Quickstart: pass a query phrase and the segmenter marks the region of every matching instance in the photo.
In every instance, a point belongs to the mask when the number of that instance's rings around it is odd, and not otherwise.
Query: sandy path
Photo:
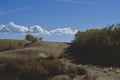
[[[98,76],[97,80],[120,80],[120,68],[100,68],[100,67],[96,67],[96,66],[85,66],[89,71],[92,75],[95,75]],[[118,70],[116,71],[116,70]],[[119,71],[117,72],[117,71]]]

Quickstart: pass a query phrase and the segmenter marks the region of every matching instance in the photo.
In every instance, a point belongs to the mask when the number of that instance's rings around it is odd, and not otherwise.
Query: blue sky
[[[24,39],[24,38],[27,33],[31,33],[32,34],[39,37],[43,37],[44,40],[48,41],[52,41],[69,42],[74,39],[74,35],[77,31],[78,30],[84,31],[84,30],[92,28],[102,28],[107,26],[111,24],[115,24],[120,22],[120,4],[119,6],[120,0],[0,0],[0,37],[1,39],[5,38],[10,39]]]

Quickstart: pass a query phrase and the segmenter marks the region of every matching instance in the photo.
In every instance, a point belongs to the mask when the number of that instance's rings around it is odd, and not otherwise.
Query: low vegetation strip
[[[86,79],[89,80],[88,75],[88,74],[87,70],[79,66],[79,68],[77,65],[70,63],[69,65],[63,62],[63,60],[57,60],[41,59],[26,57],[27,58],[18,57],[20,58],[16,57],[18,58],[7,57],[3,56],[5,57],[0,57],[0,80],[28,80],[56,80],[54,76],[61,75],[67,75],[68,77],[65,76],[64,78],[69,80],[69,78],[73,78],[77,75],[86,75]],[[58,79],[60,80],[64,80],[65,79]],[[59,76],[58,78],[60,78]]]
[[[14,50],[19,49],[23,49],[25,44],[25,41],[23,40],[10,40],[4,39],[6,40],[2,39],[0,41],[0,52],[3,51]]]

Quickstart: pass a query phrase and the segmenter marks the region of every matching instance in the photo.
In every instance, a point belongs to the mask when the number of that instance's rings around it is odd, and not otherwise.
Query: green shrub
[[[87,30],[84,32],[79,31],[75,34],[75,38],[71,45],[66,52],[70,54],[67,55],[69,55],[73,58],[74,58],[77,63],[88,64],[100,65],[109,66],[120,66],[119,61],[120,63],[120,48],[119,50],[120,44],[120,24],[118,25],[112,25],[109,27],[102,29],[93,29]]]
[[[39,37],[34,37],[33,35],[29,34],[27,34],[25,38],[26,40],[34,42],[38,40],[42,40],[42,38],[41,37],[37,38]]]

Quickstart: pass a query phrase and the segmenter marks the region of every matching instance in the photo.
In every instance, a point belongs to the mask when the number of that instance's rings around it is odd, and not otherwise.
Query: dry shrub
[[[48,55],[50,56],[46,59],[53,60],[58,59],[60,55],[61,54],[52,53]]]
[[[55,76],[47,80],[71,80],[71,78],[67,75],[58,75],[56,76]]]
[[[88,73],[87,69],[86,69],[82,67],[77,67],[78,74],[80,75],[84,75],[88,74]]]
[[[73,78],[77,75],[86,75],[88,79],[89,77],[89,75],[86,69],[76,65],[68,61],[56,59],[55,60],[43,59],[39,59],[27,57],[26,58],[24,57],[0,57],[0,64],[1,64],[3,68],[4,69],[0,69],[0,79],[4,78],[3,79],[5,80],[5,78],[8,77],[6,80],[10,80],[11,79],[14,80],[14,78],[20,80],[47,80],[49,78],[53,77],[52,79],[50,80],[69,80],[69,78]],[[55,77],[52,76],[56,76],[54,75],[69,75],[69,77],[67,76],[60,77],[60,76]],[[8,79],[9,77],[10,79]],[[0,67],[1,68],[1,65]]]
[[[62,74],[66,73],[64,71],[65,67],[64,69],[63,65],[56,61],[53,61],[45,59],[37,60],[39,59],[29,58],[22,58],[18,57],[20,58],[17,58],[13,57],[15,58],[7,57],[1,57],[0,60],[0,64],[5,64],[4,67],[4,75],[0,76],[0,78],[3,77],[5,78],[8,74],[9,75],[12,77],[15,77],[21,80],[27,80],[25,79],[32,80],[37,80],[41,79],[43,80],[45,78],[50,77],[54,75]]]
[[[98,80],[96,79],[100,76],[92,74],[90,74],[92,73],[87,73],[85,78],[89,80]]]
[[[25,43],[25,41],[21,40],[0,40],[0,46],[1,44],[0,49],[0,51],[12,50],[25,48],[24,47]]]
[[[77,75],[86,75],[88,73],[87,69],[84,68],[71,62],[71,61],[65,58],[63,59],[58,60],[59,63],[63,65],[63,70],[64,68],[63,73],[66,74],[67,74],[71,76],[71,77],[75,77]]]
[[[30,80],[35,80],[33,79],[37,80],[46,78],[48,75],[49,74],[50,74],[49,70],[46,68],[45,68],[43,64],[36,60],[29,58],[23,59],[25,58],[7,58],[3,57],[5,58],[0,58],[0,62],[1,64],[5,64],[3,72],[4,72],[4,75],[0,76],[0,78],[4,78],[9,76],[13,78],[15,77],[20,80],[27,80],[25,79]]]

